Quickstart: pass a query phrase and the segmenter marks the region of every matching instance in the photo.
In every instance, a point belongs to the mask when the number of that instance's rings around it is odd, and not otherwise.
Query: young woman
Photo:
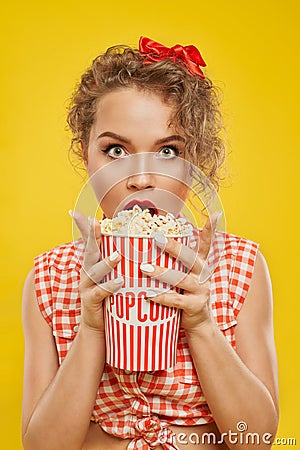
[[[156,296],[152,301],[179,308],[182,312],[176,364],[172,369],[153,372],[128,372],[105,364],[105,330],[103,316],[103,302],[110,292],[117,292],[123,284],[122,278],[103,283],[103,277],[121,262],[122,255],[112,255],[102,261],[100,254],[100,225],[95,219],[86,220],[78,211],[71,214],[82,233],[82,239],[55,248],[37,257],[25,283],[23,303],[23,318],[26,344],[23,411],[23,443],[25,450],[160,449],[193,449],[197,441],[202,449],[223,448],[268,448],[276,432],[278,421],[277,379],[272,320],[272,293],[267,265],[255,242],[224,232],[217,233],[220,244],[225,249],[211,277],[199,284],[199,278],[208,255],[218,219],[214,215],[200,232],[200,244],[197,251],[187,247],[179,252],[178,243],[168,238],[164,251],[179,257],[190,270],[184,278],[176,270],[164,274],[159,266],[146,267],[144,274],[182,288],[182,294],[169,293]],[[218,169],[224,155],[223,143],[219,137],[220,119],[216,89],[200,69],[206,65],[195,46],[184,47],[177,45],[170,49],[147,38],[141,38],[138,50],[127,47],[114,47],[94,60],[91,68],[84,73],[73,98],[68,120],[73,135],[72,148],[82,158],[90,178],[103,171],[97,182],[109,186],[112,162],[138,160],[144,155],[155,155],[163,167],[178,165],[184,160],[198,167],[217,188],[218,184]],[[110,185],[101,198],[101,207],[106,217],[112,217],[127,198],[145,199],[156,207],[157,192],[167,192],[184,202],[187,194],[180,179],[146,170],[140,162],[139,170]]]

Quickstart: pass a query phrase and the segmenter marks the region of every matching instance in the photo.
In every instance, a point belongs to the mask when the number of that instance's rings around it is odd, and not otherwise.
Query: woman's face
[[[185,137],[179,134],[171,123],[172,107],[164,102],[158,95],[152,93],[139,91],[134,88],[122,88],[105,95],[99,100],[93,125],[91,129],[85,164],[94,190],[97,198],[105,215],[111,219],[119,210],[132,208],[134,204],[139,204],[143,210],[147,207],[152,208],[151,212],[162,213],[168,212],[179,213],[188,195],[189,189],[186,183],[187,168],[183,156],[185,145]]]

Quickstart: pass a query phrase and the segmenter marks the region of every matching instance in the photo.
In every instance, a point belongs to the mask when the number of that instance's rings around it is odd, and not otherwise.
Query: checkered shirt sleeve
[[[250,285],[253,274],[254,268],[259,246],[259,244],[252,241],[241,238],[237,244],[237,248],[235,249],[229,278],[229,288],[233,301],[232,306],[236,317],[240,310],[246,298]]]
[[[52,327],[53,310],[53,306],[51,284],[49,266],[48,254],[47,252],[37,256],[34,260],[34,265],[35,269],[34,282],[37,300],[41,313],[48,324],[48,325]]]

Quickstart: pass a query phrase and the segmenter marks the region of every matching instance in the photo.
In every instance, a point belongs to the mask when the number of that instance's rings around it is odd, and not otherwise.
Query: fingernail
[[[68,212],[72,219],[73,219],[73,211],[70,209]]]
[[[150,290],[146,292],[146,296],[147,298],[151,298],[156,297],[157,293],[153,291]]]
[[[90,216],[88,216],[88,223],[90,230],[92,228],[93,220],[94,219]]]
[[[155,241],[159,244],[164,245],[167,243],[167,238],[161,233],[156,233],[154,237]]]
[[[72,212],[72,216],[74,219],[75,220],[79,218],[79,213],[75,210],[73,211]]]
[[[120,276],[115,279],[113,281],[114,284],[119,284],[124,282],[124,280],[123,276]]]
[[[143,263],[141,264],[140,265],[140,269],[145,272],[151,273],[154,272],[155,269],[154,268],[151,264]]]
[[[218,222],[221,217],[223,213],[224,212],[220,211],[217,216],[217,220]]]
[[[116,251],[112,253],[109,258],[110,261],[114,261],[118,258],[119,254],[118,251]]]

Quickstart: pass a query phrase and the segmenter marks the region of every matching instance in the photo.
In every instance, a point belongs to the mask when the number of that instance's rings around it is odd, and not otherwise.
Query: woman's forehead
[[[135,89],[129,88],[127,89],[120,89],[104,95],[98,102],[94,123],[94,127],[97,133],[102,133],[106,131],[114,131],[124,135],[140,133],[152,134],[162,137],[166,134],[174,133],[175,128],[171,120],[174,113],[173,107],[163,101],[159,95]]]

